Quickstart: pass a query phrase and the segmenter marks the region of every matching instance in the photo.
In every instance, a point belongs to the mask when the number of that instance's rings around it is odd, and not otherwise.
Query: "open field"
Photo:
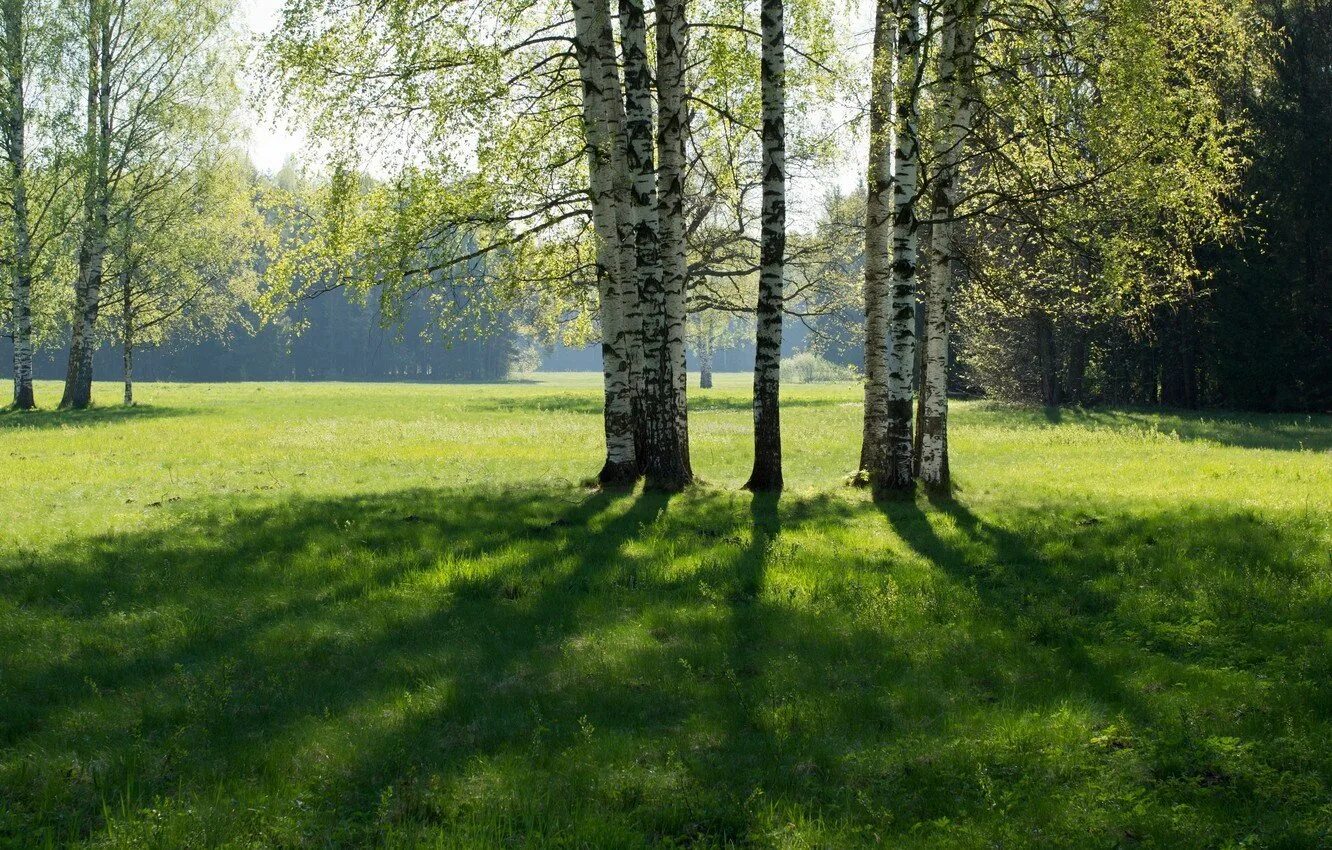
[[[695,469],[709,484],[676,497],[596,494],[579,486],[601,459],[597,375],[498,385],[141,384],[141,408],[0,415],[0,674],[0,846],[189,847],[219,846],[894,847],[1312,847],[1332,845],[1332,417],[1016,410],[960,403],[952,426],[956,500],[877,504],[841,483],[857,456],[860,410],[856,385],[791,386],[782,400],[789,492],[777,502],[735,491],[750,463],[748,376],[721,376],[718,390],[691,393]],[[38,400],[52,405],[59,386],[41,383]]]

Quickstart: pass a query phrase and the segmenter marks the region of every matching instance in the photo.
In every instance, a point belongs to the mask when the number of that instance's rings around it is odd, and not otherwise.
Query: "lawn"
[[[858,387],[792,386],[783,396],[788,492],[778,501],[736,491],[749,469],[748,379],[723,375],[716,390],[691,394],[695,469],[707,483],[680,496],[595,493],[579,485],[599,464],[597,376],[542,376],[506,385],[142,384],[140,408],[0,415],[0,637],[0,846],[181,847],[639,847],[1319,847],[1332,842],[1332,419],[1098,410],[1056,412],[959,403],[952,429],[956,498],[877,504],[842,483],[858,452]],[[58,386],[37,387],[49,405]]]

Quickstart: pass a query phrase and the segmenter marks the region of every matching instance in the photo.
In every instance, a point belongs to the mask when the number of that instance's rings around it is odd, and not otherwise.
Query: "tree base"
[[[31,384],[21,388],[15,398],[11,409],[21,411],[26,411],[36,409],[35,398]]]
[[[639,471],[636,463],[613,463],[608,460],[597,476],[597,483],[602,489],[611,490],[627,490],[633,488],[639,477]]]
[[[900,501],[913,499],[916,492],[916,482],[912,478],[904,481],[896,478],[891,478],[884,480],[871,481],[872,498],[876,501]]]
[[[783,477],[780,471],[755,469],[748,480],[741,488],[754,493],[780,493],[784,487]]]

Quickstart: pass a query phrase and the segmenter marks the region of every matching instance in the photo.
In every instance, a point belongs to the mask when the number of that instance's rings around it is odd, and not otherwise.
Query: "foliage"
[[[963,355],[973,378],[998,398],[1047,401],[1139,398],[1114,371],[1129,347],[1150,345],[1161,313],[1191,302],[1202,285],[1198,248],[1235,237],[1242,223],[1236,190],[1246,164],[1247,114],[1233,107],[1233,92],[1262,85],[1267,54],[1264,30],[1252,5],[1211,0],[1173,0],[1167,3],[1062,4],[1042,26],[1021,26],[1000,14],[996,33],[986,47],[990,69],[981,146],[1000,155],[978,156],[972,198],[968,276],[958,309],[967,346]]]
[[[858,377],[854,367],[834,363],[811,351],[803,351],[781,360],[781,368],[784,379],[796,384],[840,382],[853,381]]]

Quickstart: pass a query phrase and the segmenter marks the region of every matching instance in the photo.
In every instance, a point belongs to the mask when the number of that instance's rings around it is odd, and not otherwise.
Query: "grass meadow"
[[[858,456],[859,386],[789,386],[782,409],[788,490],[779,500],[737,491],[751,462],[748,377],[722,375],[715,391],[690,391],[694,468],[706,483],[678,496],[597,493],[579,484],[600,465],[600,401],[597,375],[556,375],[497,385],[140,384],[138,408],[0,415],[0,729],[0,847],[481,847],[1308,848],[1332,846],[1332,417],[1019,409],[960,402],[952,428],[955,498],[877,504],[843,483]],[[53,404],[59,385],[42,383],[38,401]]]

